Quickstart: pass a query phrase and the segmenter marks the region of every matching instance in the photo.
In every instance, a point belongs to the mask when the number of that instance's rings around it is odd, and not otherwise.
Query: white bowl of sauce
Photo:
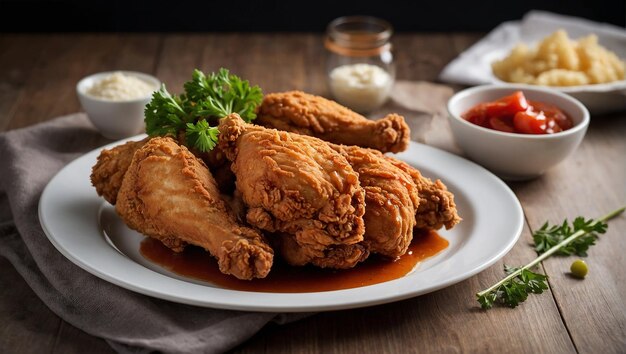
[[[112,139],[119,139],[139,134],[145,129],[144,120],[144,111],[146,104],[150,102],[152,93],[160,87],[160,81],[155,77],[144,73],[129,71],[112,71],[94,74],[86,77],[79,81],[76,88],[79,100],[90,120],[103,136]]]
[[[467,157],[485,167],[505,180],[525,180],[538,177],[574,153],[584,137],[590,121],[590,116],[586,107],[577,99],[553,89],[522,84],[517,85],[484,85],[463,90],[455,94],[448,102],[448,115],[450,126],[456,141]],[[532,108],[537,115],[545,115],[547,121],[549,107],[556,107],[568,116],[571,122],[565,130],[556,129],[548,133],[524,133],[516,130],[509,132],[506,127],[486,127],[470,122],[468,115],[471,111],[482,104],[500,102],[504,98],[509,97],[521,91],[531,105],[534,101],[539,107],[541,102],[548,107],[544,113],[541,109]],[[529,129],[529,127],[513,121],[513,128]]]

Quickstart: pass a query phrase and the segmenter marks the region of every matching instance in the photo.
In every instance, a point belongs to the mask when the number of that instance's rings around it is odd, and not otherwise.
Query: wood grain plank
[[[199,34],[189,34],[183,35],[169,34],[164,36],[162,47],[157,66],[154,74],[165,84],[168,90],[172,93],[178,94],[182,92],[183,83],[191,78],[191,74],[194,68],[202,69],[202,47],[207,45],[207,36]]]
[[[166,83],[172,92],[180,92],[182,85],[191,75],[192,69],[197,68],[206,71],[214,71],[222,67],[228,68],[235,73],[262,87],[265,92],[272,92],[298,89],[317,94],[328,96],[328,90],[326,80],[326,63],[327,53],[323,46],[323,36],[314,34],[248,34],[233,33],[224,35],[206,34],[178,35],[167,35],[163,47],[163,54],[157,70],[158,77]],[[394,40],[397,49],[396,54],[397,78],[405,80],[435,80],[440,69],[456,55],[448,34],[432,34],[398,35]]]
[[[457,53],[460,53],[467,49],[484,37],[484,33],[454,33],[450,35],[452,45],[454,49]]]
[[[431,33],[427,34],[399,34],[394,37],[393,42],[395,46],[395,59],[397,71],[397,78],[403,80],[411,80],[436,81],[440,71],[443,67],[457,55],[457,51],[452,45],[450,35],[445,33]]]
[[[162,55],[157,70],[157,75],[169,88],[171,92],[180,93],[184,82],[190,79],[193,69],[197,68],[206,72],[213,72],[222,67],[229,69],[233,73],[248,80],[251,84],[260,86],[266,92],[272,92],[299,89],[319,94],[326,94],[324,58],[321,37],[313,35],[271,34],[270,35],[231,33],[222,35],[208,34],[182,35],[167,35],[164,42]]]
[[[623,156],[626,149],[626,112],[593,118],[585,139],[574,155],[539,179],[517,186],[518,195],[524,206],[530,226],[538,229],[546,219],[557,224],[565,218],[572,220],[579,215],[589,218],[599,217],[616,208],[626,205],[626,161]],[[589,264],[590,274],[582,281],[569,276],[569,265],[578,257],[553,257],[543,262],[559,307],[577,349],[582,353],[624,353],[626,349],[626,303],[623,298],[626,291],[626,259],[624,255],[626,240],[623,236],[626,229],[626,215],[610,221],[608,231],[589,252],[589,256],[584,260]]]
[[[46,35],[32,35],[16,34],[14,35],[0,36],[0,131],[4,131],[8,125],[21,91],[35,64],[41,55],[48,42]]]
[[[41,57],[37,62],[20,93],[17,103],[13,110],[8,129],[15,129],[81,110],[75,91],[76,84],[82,77],[96,72],[112,70],[133,70],[151,73],[154,69],[160,39],[159,35],[130,35],[100,34],[78,35],[55,34],[48,37],[48,43]]]

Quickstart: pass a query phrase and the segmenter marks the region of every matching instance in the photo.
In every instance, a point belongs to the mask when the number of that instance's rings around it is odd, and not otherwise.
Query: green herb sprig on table
[[[597,223],[592,220],[586,220],[582,217],[577,217],[571,227],[566,219],[561,225],[550,226],[547,222],[538,230],[533,235],[535,249],[539,255],[560,243],[568,237],[577,232],[584,231],[583,235],[574,239],[569,243],[558,249],[554,254],[563,256],[576,255],[586,257],[588,248],[593,245],[598,238],[598,234],[602,234],[606,232],[607,224],[600,222]]]
[[[497,304],[504,305],[514,308],[527,299],[530,293],[539,294],[548,289],[547,276],[531,271],[540,262],[554,254],[561,255],[573,255],[586,256],[588,248],[595,243],[598,234],[604,234],[609,226],[605,222],[625,211],[626,207],[622,207],[596,220],[586,220],[581,217],[576,218],[571,227],[566,220],[561,225],[551,226],[547,223],[533,234],[533,239],[535,243],[535,248],[539,256],[525,266],[512,268],[505,265],[505,272],[509,275],[492,286],[475,294],[482,308],[488,309]]]
[[[151,136],[177,136],[184,132],[186,141],[189,146],[205,152],[213,149],[217,143],[219,131],[216,126],[217,120],[230,114],[235,113],[239,114],[247,123],[256,118],[256,109],[260,104],[263,98],[262,90],[257,86],[251,86],[247,80],[243,80],[237,76],[222,68],[216,73],[205,74],[199,70],[194,70],[191,81],[184,83],[184,93],[180,95],[171,95],[163,84],[159,90],[153,93],[152,100],[146,105],[145,114],[146,132]]]

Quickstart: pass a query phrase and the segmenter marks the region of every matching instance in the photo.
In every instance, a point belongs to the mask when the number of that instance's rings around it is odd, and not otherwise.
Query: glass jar
[[[335,19],[327,27],[325,42],[325,46],[328,51],[327,62],[327,76],[330,91],[337,102],[360,113],[368,113],[382,106],[387,100],[395,79],[395,70],[390,39],[393,32],[392,26],[388,22],[378,18],[366,16],[348,16]]]

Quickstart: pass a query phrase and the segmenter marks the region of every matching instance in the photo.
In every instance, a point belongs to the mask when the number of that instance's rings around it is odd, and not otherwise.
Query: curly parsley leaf
[[[250,86],[249,82],[229,73],[227,69],[222,68],[216,73],[212,73],[207,76],[199,70],[195,69],[191,80],[184,84],[186,98],[194,104],[192,108],[197,116],[205,117],[209,116],[221,118],[232,113],[238,113],[247,123],[256,118],[256,107],[261,104],[263,96],[261,89],[257,86]]]
[[[202,71],[195,69],[192,75],[192,79],[184,84],[184,93],[178,96],[170,94],[163,84],[160,90],[154,93],[151,102],[146,105],[145,114],[146,131],[151,136],[177,136],[180,132],[184,132],[186,142],[189,146],[204,152],[211,150],[216,146],[217,138],[219,132],[216,127],[211,127],[209,122],[216,123],[218,119],[237,112],[247,123],[256,118],[256,109],[261,104],[263,96],[261,89],[257,86],[251,86],[247,80],[243,80],[237,76],[222,68],[216,73],[205,75]]]
[[[595,244],[599,234],[604,234],[609,226],[605,222],[625,211],[626,207],[622,207],[596,220],[586,220],[581,217],[576,218],[571,226],[566,219],[561,225],[551,226],[546,222],[533,236],[535,248],[540,255],[524,267],[514,267],[504,266],[504,271],[508,274],[505,278],[488,288],[476,294],[477,300],[483,309],[488,309],[497,304],[515,307],[527,299],[529,294],[541,294],[544,290],[548,289],[547,276],[530,270],[542,261],[554,254],[587,256],[586,252],[590,246]]]
[[[559,249],[555,254],[564,256],[575,255],[585,257],[590,246],[594,245],[598,238],[598,234],[602,234],[606,232],[608,225],[602,222],[596,222],[593,220],[586,220],[582,217],[577,217],[570,227],[567,219],[560,225],[550,226],[547,222],[538,230],[533,234],[533,238],[536,250],[538,254],[542,254],[551,248],[560,243],[576,232],[583,231],[584,235],[575,239],[571,242]]]
[[[144,111],[146,128],[147,134],[151,136],[175,136],[191,119],[190,115],[183,109],[183,103],[179,97],[171,95],[167,90],[163,83],[159,90],[154,92],[152,96],[152,100],[147,104]]]
[[[211,127],[206,120],[201,120],[195,123],[187,123],[186,128],[186,138],[188,143],[197,148],[201,151],[208,151],[213,149],[217,145],[219,131],[217,127]]]
[[[482,308],[487,309],[492,307],[496,304],[505,305],[512,308],[518,306],[521,302],[525,301],[530,293],[539,294],[548,289],[547,276],[545,275],[533,272],[525,268],[505,266],[504,267],[505,272],[510,275],[507,280],[503,282],[491,291],[477,296]]]

